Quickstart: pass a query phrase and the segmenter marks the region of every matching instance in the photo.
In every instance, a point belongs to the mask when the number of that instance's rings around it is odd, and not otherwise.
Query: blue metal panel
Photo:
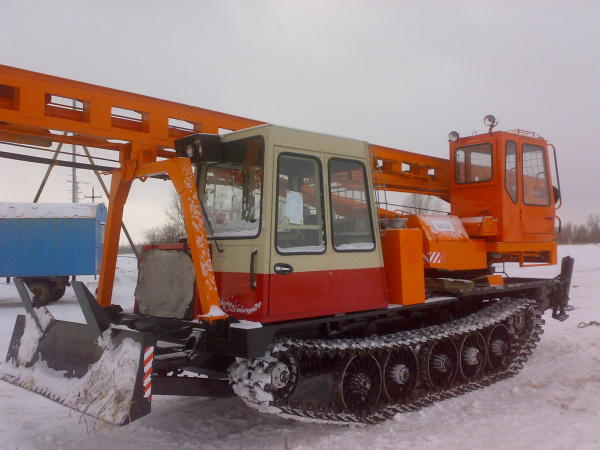
[[[95,274],[99,272],[103,237],[100,232],[106,220],[106,208],[102,205],[98,205],[97,217],[81,218],[8,218],[0,219],[0,276],[22,277],[35,276],[58,276]]]

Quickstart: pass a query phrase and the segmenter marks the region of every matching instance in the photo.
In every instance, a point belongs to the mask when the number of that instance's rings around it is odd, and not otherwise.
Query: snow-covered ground
[[[571,301],[575,308],[566,322],[560,323],[546,314],[545,334],[529,362],[519,375],[483,390],[441,402],[417,412],[399,415],[383,424],[361,427],[302,423],[262,414],[247,407],[238,398],[216,399],[154,396],[151,414],[125,427],[114,427],[75,412],[31,392],[0,382],[0,449],[43,449],[140,448],[155,449],[236,448],[279,448],[310,449],[314,448],[375,449],[437,448],[454,449],[477,448],[600,449],[600,326],[577,327],[581,322],[600,321],[600,246],[559,246],[559,257],[570,255],[576,259]],[[6,355],[16,316],[24,311],[14,285],[0,281],[0,355]],[[131,307],[136,277],[135,259],[119,258],[114,299],[124,307]],[[83,321],[72,290],[68,289],[64,298],[49,308],[58,319]],[[558,267],[521,269],[509,267],[507,271],[514,276],[552,277],[559,271]],[[94,291],[96,282],[90,277],[82,277]]]

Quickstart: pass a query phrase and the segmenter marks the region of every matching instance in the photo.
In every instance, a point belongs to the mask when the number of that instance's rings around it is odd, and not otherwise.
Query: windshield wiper
[[[223,250],[214,234],[214,230],[212,224],[209,219],[208,216],[204,203],[201,196],[198,196],[199,198],[200,203],[204,220],[207,225],[208,230],[209,229],[211,236],[214,241],[219,253],[223,253]]]

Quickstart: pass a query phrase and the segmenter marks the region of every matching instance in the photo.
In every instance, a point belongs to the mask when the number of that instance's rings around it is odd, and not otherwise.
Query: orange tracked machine
[[[494,116],[486,116],[487,132],[463,138],[451,132],[449,159],[430,157],[355,140],[303,131],[0,65],[0,139],[6,143],[47,147],[56,141],[118,153],[119,164],[111,169],[110,199],[98,291],[94,296],[81,281],[72,283],[87,322],[83,324],[58,320],[28,292],[21,279],[14,281],[28,313],[18,318],[1,378],[40,393],[74,409],[115,424],[125,424],[150,412],[152,395],[239,396],[251,407],[286,417],[337,423],[372,423],[486,385],[517,373],[540,338],[543,312],[551,308],[554,317],[564,321],[574,260],[565,258],[555,279],[512,278],[497,270],[507,263],[540,265],[557,264],[555,234],[560,188],[553,186],[547,140],[522,130],[496,131]],[[145,246],[140,257],[135,309],[126,313],[111,301],[123,213],[132,182],[158,176],[172,181],[180,197],[187,230],[186,242]],[[450,204],[450,212],[430,215],[406,213],[385,201],[390,191],[437,196]],[[71,389],[54,393],[47,377],[69,378]],[[0,156],[31,160],[25,153]],[[51,373],[44,378],[35,377],[43,367]]]

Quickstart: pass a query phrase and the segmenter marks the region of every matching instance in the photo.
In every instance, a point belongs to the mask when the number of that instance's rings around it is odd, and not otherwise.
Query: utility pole
[[[77,203],[78,201],[78,186],[76,178],[76,170],[75,165],[73,165],[72,170],[72,203]],[[73,163],[76,163],[76,146],[74,143],[72,146],[73,155],[72,157]],[[73,100],[73,108],[75,111],[76,107],[76,100]]]
[[[92,194],[93,195],[89,196],[84,195],[84,198],[90,198],[92,199],[92,203],[95,203],[94,199],[98,199],[102,198],[102,195],[95,196],[95,190],[93,185],[92,188]]]
[[[72,203],[77,203],[78,201],[78,184],[76,178],[76,169],[74,165],[72,168]],[[72,159],[75,164],[76,160],[76,146],[72,145],[73,152],[73,156]]]

